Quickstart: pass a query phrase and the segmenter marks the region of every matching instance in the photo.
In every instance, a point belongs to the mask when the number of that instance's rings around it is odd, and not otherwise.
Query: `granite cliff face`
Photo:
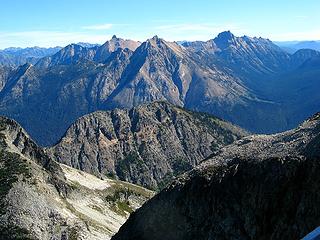
[[[109,239],[119,228],[132,212],[153,195],[153,192],[131,184],[105,178],[97,178],[91,175],[60,164],[50,159],[48,155],[32,141],[23,129],[15,122],[7,118],[1,117],[0,122],[0,239],[28,239],[32,240],[57,239]]]
[[[207,160],[191,171],[182,175],[169,186],[157,195],[131,216],[112,239],[117,240],[128,239],[132,240],[165,239],[181,240],[198,239],[300,239],[320,224],[320,210],[317,205],[320,200],[319,188],[320,184],[319,172],[320,168],[319,155],[320,114],[317,114],[296,129],[276,135],[255,135],[244,138],[224,148],[214,156]]]
[[[204,159],[222,147],[233,142],[246,134],[246,132],[235,126],[206,114],[190,112],[165,102],[154,102],[127,110],[99,111],[85,116],[76,121],[68,130],[65,135],[58,144],[47,150],[55,160],[98,176],[103,175],[114,176],[120,179],[155,189],[161,187],[174,176],[188,170],[197,165]]]

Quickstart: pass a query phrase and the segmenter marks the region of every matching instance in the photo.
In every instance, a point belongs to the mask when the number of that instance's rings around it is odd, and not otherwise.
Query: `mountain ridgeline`
[[[123,39],[114,36],[103,45],[90,46],[83,44],[72,44],[50,56],[46,56],[32,65],[30,63],[14,68],[7,65],[0,66],[0,113],[18,121],[39,144],[47,146],[55,144],[75,120],[84,115],[99,110],[111,110],[117,108],[129,109],[143,103],[162,100],[192,110],[209,113],[236,124],[252,132],[263,133],[279,132],[296,126],[320,107],[316,92],[319,87],[319,52],[303,49],[293,54],[289,54],[266,38],[237,37],[227,31],[206,42],[197,41],[180,44],[166,41],[156,36],[142,43]],[[305,76],[309,84],[303,85]]]
[[[0,114],[7,117],[0,117],[0,239],[73,239],[156,240],[160,239],[181,240],[229,239],[234,240],[300,239],[320,224],[320,174],[320,113],[308,118],[320,109],[320,52],[310,49],[301,49],[291,54],[267,39],[246,36],[238,37],[227,31],[207,41],[181,42],[169,42],[156,36],[141,42],[113,37],[102,45],[82,43],[49,49],[35,48],[19,49],[11,48],[0,51]]]
[[[164,102],[154,102],[126,110],[98,111],[78,119],[67,131],[65,135],[56,146],[46,149],[52,158],[60,162],[98,176],[106,175],[154,189],[160,189],[175,176],[189,170],[200,163],[204,159],[217,151],[222,147],[233,142],[247,134],[244,130],[207,114],[188,111]]]
[[[22,48],[16,48],[12,47],[14,48],[7,48],[3,50],[0,50],[0,65],[2,65],[8,67],[16,67],[22,65],[26,63],[30,63],[34,64],[40,59],[44,57],[52,55],[56,53],[60,50],[61,50],[61,47],[45,48],[36,47]]]
[[[242,240],[257,239],[261,240],[274,239],[300,239],[320,225],[320,209],[318,203],[320,199],[319,187],[320,181],[319,173],[320,165],[319,159],[320,155],[320,114],[317,114],[295,129],[283,133],[272,135],[252,135],[227,146],[192,170],[182,175],[133,214],[112,239],[117,240],[151,240],[169,239],[174,240],[235,239]]]

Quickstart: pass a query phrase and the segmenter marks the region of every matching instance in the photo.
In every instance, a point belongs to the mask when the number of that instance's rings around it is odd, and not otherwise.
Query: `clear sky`
[[[230,30],[236,35],[260,36],[278,41],[299,40],[320,40],[320,0],[218,0],[87,0],[0,0],[0,49],[11,46],[19,47],[36,46],[63,46],[73,42],[80,42],[103,43],[114,34],[120,37],[143,41],[155,35],[171,41],[176,40],[207,40],[213,38],[221,31]]]

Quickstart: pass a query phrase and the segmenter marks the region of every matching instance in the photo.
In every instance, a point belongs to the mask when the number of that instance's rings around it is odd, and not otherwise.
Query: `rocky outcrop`
[[[30,239],[34,240],[57,239],[109,239],[119,228],[127,218],[129,214],[142,205],[142,203],[152,196],[153,192],[131,184],[105,178],[97,178],[91,175],[57,163],[49,158],[44,151],[35,144],[18,124],[11,119],[0,117],[0,239]]]
[[[298,128],[285,133],[267,136],[252,136],[244,138],[224,148],[215,156],[205,161],[193,170],[181,176],[169,186],[157,195],[130,217],[120,230],[112,239],[117,240],[128,239],[132,240],[165,239],[181,240],[198,239],[300,239],[320,224],[320,209],[316,206],[320,199],[319,188],[320,180],[318,172],[320,170],[319,153],[320,146],[319,142],[320,126],[319,114],[305,122]]]
[[[190,112],[165,102],[154,102],[127,110],[118,109],[105,112],[100,111],[85,116],[76,121],[68,130],[65,135],[58,144],[47,150],[55,160],[98,176],[103,175],[115,176],[123,180],[142,185],[151,188],[161,187],[174,176],[199,164],[201,160],[209,156],[220,148],[244,136],[246,132],[235,126],[206,114]]]

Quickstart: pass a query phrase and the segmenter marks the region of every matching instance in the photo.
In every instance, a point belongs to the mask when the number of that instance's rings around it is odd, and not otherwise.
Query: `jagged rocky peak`
[[[226,41],[229,41],[235,38],[234,34],[229,30],[225,31],[224,31],[218,34],[219,35],[215,38],[218,39]]]
[[[168,57],[174,55],[180,57],[180,58],[187,57],[187,54],[183,46],[182,46],[175,42],[170,42],[163,39],[155,35],[142,44],[142,48],[141,49],[145,50],[150,51],[149,55],[153,56],[151,57],[156,57],[151,55],[156,54],[158,51],[160,55],[164,55]]]
[[[214,39],[215,44],[222,50],[229,47],[230,45],[235,44],[236,38],[230,31],[226,31],[219,33],[217,37],[215,38]]]
[[[94,59],[99,62],[104,62],[110,55],[113,52],[120,48],[124,49],[127,48],[131,50],[131,51],[135,51],[140,45],[140,42],[134,41],[132,40],[119,38],[115,35],[113,35],[111,39],[107,41],[101,46],[98,48],[95,56]]]
[[[178,240],[196,240],[214,239],[221,240],[228,239],[233,240],[262,239],[301,239],[315,228],[319,226],[320,210],[318,203],[320,199],[319,185],[320,181],[319,143],[320,133],[320,115],[318,114],[304,122],[298,129],[279,134],[271,135],[255,135],[244,138],[222,149],[222,152],[204,161],[191,171],[182,175],[132,215],[112,239],[117,240],[136,240],[140,239],[147,240],[173,239]]]
[[[151,40],[156,41],[158,41],[156,42],[163,40],[157,36],[159,35],[154,35],[151,39]]]
[[[70,57],[76,55],[74,54],[78,54],[78,52],[83,50],[83,47],[80,45],[72,43],[72,44],[67,45],[66,47],[62,49],[57,53],[55,54],[58,55],[69,55]]]
[[[146,44],[147,46],[160,47],[162,46],[167,42],[161,38],[160,38],[156,35],[146,41]]]

